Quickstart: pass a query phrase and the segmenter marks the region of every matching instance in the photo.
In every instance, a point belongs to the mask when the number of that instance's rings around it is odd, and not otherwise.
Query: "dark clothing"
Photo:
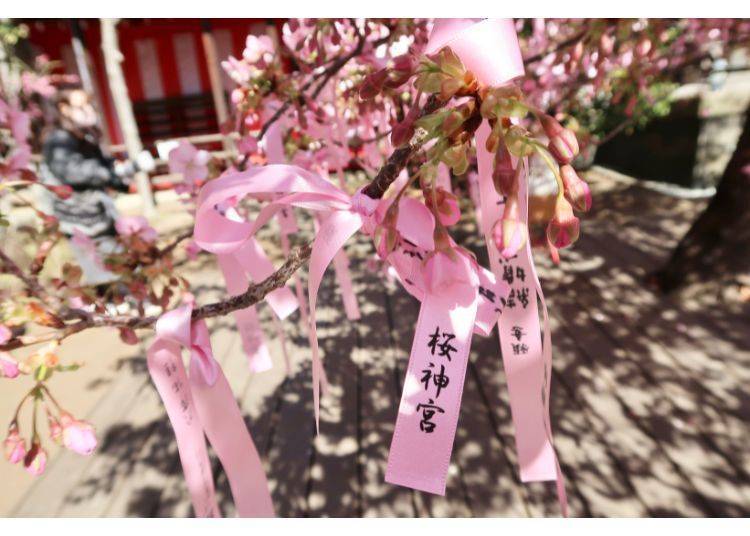
[[[61,232],[71,235],[76,228],[83,233],[92,237],[115,234],[114,223],[117,215],[113,201],[105,189],[115,189],[127,192],[127,185],[115,174],[113,159],[104,153],[98,143],[75,135],[63,129],[57,128],[46,137],[43,146],[43,155],[46,166],[45,179],[48,183],[68,185],[73,189],[73,195],[65,200],[55,197],[52,203],[55,216],[59,219]]]

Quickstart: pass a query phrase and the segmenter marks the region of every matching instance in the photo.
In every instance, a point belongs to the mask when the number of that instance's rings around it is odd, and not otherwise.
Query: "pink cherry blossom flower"
[[[97,441],[93,426],[87,422],[78,420],[66,413],[60,415],[60,423],[62,427],[62,441],[65,447],[81,455],[89,455],[93,452],[97,445]]]
[[[19,373],[19,369],[18,362],[14,359],[6,352],[0,352],[0,377],[3,377],[11,379],[18,377]]]
[[[48,99],[54,95],[56,91],[55,87],[51,82],[49,76],[40,76],[35,73],[28,71],[21,74],[21,82],[24,93],[31,95],[35,93],[40,95],[40,96]]]
[[[115,223],[115,227],[118,234],[124,237],[137,236],[145,242],[150,243],[154,242],[158,236],[156,230],[150,226],[146,218],[139,216],[120,216]]]
[[[9,430],[6,438],[3,443],[5,457],[11,464],[16,464],[23,460],[26,455],[26,448],[24,439],[20,435],[16,424],[12,424]]]
[[[25,470],[34,476],[40,476],[45,471],[47,460],[47,453],[41,446],[41,445],[38,441],[33,443],[31,449],[26,454],[24,461]]]
[[[274,49],[273,42],[269,36],[265,35],[258,36],[254,35],[248,35],[246,41],[246,45],[243,51],[243,59],[249,63],[254,64],[262,60],[267,64],[273,60],[273,55]]]
[[[246,85],[253,76],[253,74],[256,70],[243,61],[237,59],[230,55],[227,59],[221,62],[221,66],[232,80],[239,85]]]
[[[208,176],[208,163],[210,159],[210,154],[204,150],[199,150],[189,142],[183,140],[169,154],[169,168],[171,173],[177,173],[182,174],[185,182],[189,184],[193,184],[198,181],[203,180]]]

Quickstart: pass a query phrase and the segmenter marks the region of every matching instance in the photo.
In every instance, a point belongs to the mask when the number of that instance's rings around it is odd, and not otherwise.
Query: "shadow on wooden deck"
[[[560,268],[540,258],[540,272],[552,315],[554,369],[551,416],[558,452],[567,482],[573,516],[750,516],[750,398],[745,387],[750,379],[750,340],[745,313],[700,303],[679,303],[649,291],[642,283],[644,276],[660,264],[704,202],[675,200],[616,179],[604,172],[590,173],[596,208],[584,221],[580,243],[564,257]],[[520,484],[504,376],[496,336],[474,340],[445,498],[385,484],[383,475],[418,308],[416,300],[363,267],[370,248],[362,239],[352,246],[352,270],[363,318],[355,324],[346,320],[330,272],[320,293],[319,336],[331,389],[322,403],[321,435],[314,436],[308,342],[295,316],[284,325],[292,368],[287,375],[280,340],[269,342],[277,365],[271,372],[248,376],[231,318],[212,324],[214,349],[246,414],[246,419],[265,464],[277,513],[281,516],[528,516],[559,515],[553,483]],[[100,425],[102,447],[92,459],[63,454],[18,505],[15,515],[110,516],[182,516],[191,514],[172,433],[140,357],[121,361],[122,373],[89,418]],[[225,514],[233,514],[227,481],[216,464],[217,488]],[[481,255],[481,243],[472,230],[464,240]],[[262,309],[269,339],[273,332],[267,309]]]

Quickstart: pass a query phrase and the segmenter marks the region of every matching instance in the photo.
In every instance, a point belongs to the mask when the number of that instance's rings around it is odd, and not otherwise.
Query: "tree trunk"
[[[750,114],[747,115],[743,131],[731,159],[726,168],[712,200],[677,246],[667,264],[655,274],[657,282],[661,289],[668,292],[699,283],[716,282],[721,285],[730,284],[740,276],[750,272]]]

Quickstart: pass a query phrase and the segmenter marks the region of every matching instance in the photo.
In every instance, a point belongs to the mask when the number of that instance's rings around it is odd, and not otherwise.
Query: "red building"
[[[215,45],[217,62],[230,55],[241,56],[247,34],[276,34],[282,21],[278,19],[123,19],[117,26],[120,49],[124,58],[122,66],[142,142],[147,145],[158,139],[219,132],[219,127],[210,74],[211,54],[206,54],[207,39]],[[74,21],[60,19],[24,20],[30,30],[29,40],[38,51],[62,63],[61,71],[80,75],[73,44],[74,34],[78,33],[87,59],[92,88],[99,102],[104,119],[106,133],[113,145],[123,141],[111,96],[101,48],[100,24],[98,19],[82,19]],[[234,84],[219,66],[224,99]]]

